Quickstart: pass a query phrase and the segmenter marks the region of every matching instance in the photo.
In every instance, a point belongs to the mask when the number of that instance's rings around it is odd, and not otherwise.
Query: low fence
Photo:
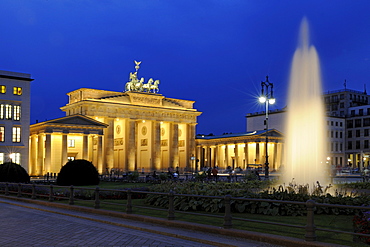
[[[315,207],[326,207],[344,209],[353,209],[370,211],[370,206],[356,206],[332,204],[318,203],[312,200],[304,202],[276,200],[249,198],[231,197],[230,195],[222,196],[208,196],[185,194],[177,194],[172,191],[166,193],[143,191],[137,191],[129,189],[121,190],[94,188],[67,186],[44,185],[36,184],[6,183],[0,181],[0,192],[8,196],[14,195],[20,197],[26,196],[32,199],[43,199],[52,202],[57,199],[60,200],[68,200],[68,205],[74,205],[76,200],[82,200],[75,197],[75,191],[80,190],[89,191],[91,195],[89,200],[93,203],[92,207],[99,209],[102,203],[122,206],[122,210],[129,214],[133,214],[133,208],[132,197],[135,195],[151,194],[160,195],[168,198],[168,208],[164,209],[152,207],[140,206],[134,205],[138,208],[148,208],[156,210],[167,211],[167,220],[175,220],[177,213],[181,213],[201,216],[205,216],[223,218],[223,223],[222,227],[230,230],[233,226],[233,221],[239,221],[250,222],[287,227],[304,229],[305,233],[304,238],[307,241],[317,241],[316,231],[323,231],[341,234],[347,234],[361,237],[370,238],[370,234],[359,233],[323,228],[319,228],[315,226],[314,217],[314,211]],[[306,206],[306,226],[298,225],[241,218],[233,218],[231,210],[231,200],[235,201],[264,202]],[[225,211],[223,216],[218,215],[183,211],[176,211],[174,207],[174,197],[182,197],[220,199],[224,201]],[[103,192],[123,193],[127,199],[120,199],[127,202],[124,204],[120,203],[102,202],[102,194]]]

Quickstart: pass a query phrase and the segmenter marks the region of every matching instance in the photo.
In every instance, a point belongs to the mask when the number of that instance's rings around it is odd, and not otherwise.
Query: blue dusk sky
[[[90,88],[115,91],[123,91],[130,72],[134,72],[134,60],[142,61],[138,74],[146,80],[151,78],[160,80],[160,93],[169,98],[178,98],[196,101],[195,108],[204,113],[198,119],[197,133],[210,134],[237,133],[246,131],[245,114],[264,110],[264,106],[256,101],[266,74],[274,85],[276,104],[269,109],[279,109],[285,107],[292,58],[298,42],[298,34],[301,21],[305,16],[309,21],[311,42],[317,49],[321,65],[323,87],[325,91],[343,89],[343,82],[347,79],[347,88],[362,91],[366,84],[370,92],[370,0],[364,0],[195,0],[1,0],[0,5],[0,69],[31,74],[34,79],[31,86],[31,123],[66,116],[59,108],[68,102],[67,93],[80,88]]]

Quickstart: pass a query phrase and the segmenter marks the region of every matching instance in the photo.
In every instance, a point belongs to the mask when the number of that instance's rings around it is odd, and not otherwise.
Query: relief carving
[[[154,105],[160,105],[161,103],[161,99],[158,98],[144,97],[133,95],[131,95],[131,99],[132,103],[138,103]]]
[[[146,139],[141,139],[141,146],[148,146],[148,140]]]
[[[180,147],[184,147],[185,145],[185,141],[183,140],[179,140],[178,145]]]
[[[114,146],[124,145],[123,144],[123,138],[118,138],[114,139]]]

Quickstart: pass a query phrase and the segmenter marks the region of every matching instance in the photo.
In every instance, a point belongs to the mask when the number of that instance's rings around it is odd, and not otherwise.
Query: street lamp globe
[[[274,104],[276,102],[275,98],[271,98],[267,101],[269,101],[269,104]]]
[[[266,97],[265,96],[261,96],[260,98],[259,96],[259,102],[261,103],[265,103],[266,101]]]

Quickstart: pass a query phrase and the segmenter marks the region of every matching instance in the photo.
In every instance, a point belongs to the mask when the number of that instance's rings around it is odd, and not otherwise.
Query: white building
[[[325,92],[323,95],[327,117],[327,140],[326,149],[328,161],[331,165],[338,165],[343,166],[350,165],[354,167],[362,168],[370,165],[370,112],[369,97],[366,92],[358,91],[345,88],[346,89]],[[278,110],[269,111],[269,128],[278,130],[283,133],[287,132],[284,130],[286,115],[286,109]],[[265,112],[247,113],[247,131],[260,130],[265,128],[264,122],[266,117]]]
[[[29,134],[30,112],[30,82],[33,80],[30,74],[20,73],[0,70],[0,164],[10,161],[19,164],[27,170],[28,168]]]

